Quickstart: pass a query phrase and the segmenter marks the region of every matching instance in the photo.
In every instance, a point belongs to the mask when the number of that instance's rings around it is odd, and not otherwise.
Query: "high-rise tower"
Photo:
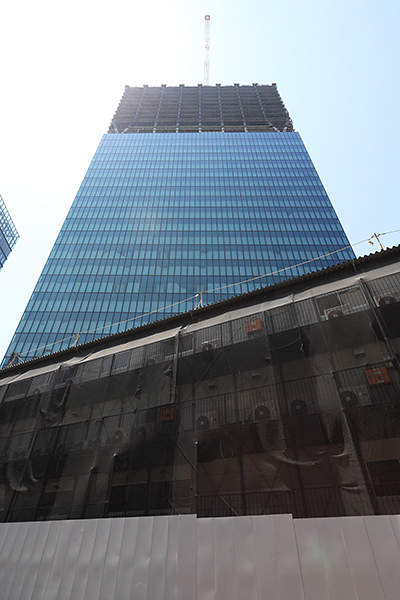
[[[1,196],[0,197],[0,270],[4,265],[4,264],[19,238],[18,233],[13,222],[5,204]]]
[[[293,131],[292,123],[275,85],[235,86],[160,87],[126,88],[109,130],[103,137],[54,246],[7,352],[5,363],[15,354],[24,360],[183,311],[194,309],[200,302],[208,303],[352,258],[354,254],[299,134]]]

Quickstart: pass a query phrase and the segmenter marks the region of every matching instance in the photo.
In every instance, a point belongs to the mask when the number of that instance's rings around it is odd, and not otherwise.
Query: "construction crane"
[[[207,86],[209,85],[210,59],[210,15],[205,15],[205,49],[204,72],[204,85]]]

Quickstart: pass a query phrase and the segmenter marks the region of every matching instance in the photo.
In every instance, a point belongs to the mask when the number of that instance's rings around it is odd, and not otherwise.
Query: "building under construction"
[[[0,376],[0,599],[97,600],[237,599],[244,600],[397,599],[400,586],[400,462],[399,356],[400,352],[400,248],[357,260],[335,212],[275,85],[126,87],[108,133],[104,135],[12,340]]]
[[[36,589],[54,593],[55,598],[75,598],[81,589],[91,598],[135,597],[138,585],[144,598],[190,597],[222,597],[231,586],[239,598],[301,598],[330,597],[374,599],[396,598],[400,558],[397,514],[400,510],[400,247],[251,292],[229,300],[2,370],[0,382],[0,410],[2,483],[1,492],[0,560],[8,568],[2,572],[10,590],[30,589],[22,573],[37,569]],[[39,548],[32,567],[32,548]]]

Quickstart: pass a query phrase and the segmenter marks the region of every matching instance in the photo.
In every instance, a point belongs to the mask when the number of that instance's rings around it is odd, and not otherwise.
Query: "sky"
[[[0,9],[1,52],[0,57],[1,92],[0,97],[0,191],[21,237],[0,273],[0,356],[5,352],[99,142],[115,112],[126,85],[196,85],[203,82],[204,50],[204,15],[211,15],[210,84],[276,84],[296,129],[300,133],[354,249],[359,256],[380,250],[378,244],[360,243],[375,234],[400,230],[400,210],[397,190],[400,129],[398,110],[400,91],[400,0],[302,0],[248,0],[244,3],[237,0],[163,0],[131,1],[71,0],[67,4],[48,0],[2,2]],[[400,231],[379,237],[385,248],[400,244]]]

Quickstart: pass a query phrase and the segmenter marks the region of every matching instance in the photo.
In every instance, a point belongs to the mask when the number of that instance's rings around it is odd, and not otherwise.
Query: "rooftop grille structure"
[[[18,240],[19,236],[15,226],[4,202],[0,195],[0,269],[1,269]]]
[[[109,133],[126,133],[201,132],[220,131],[224,132],[275,131],[293,131],[293,124],[279,94],[276,84],[264,85],[241,86],[237,84],[230,86],[207,86],[187,87],[183,85],[176,87],[150,87],[146,85],[142,88],[126,86],[124,94],[109,129]]]

